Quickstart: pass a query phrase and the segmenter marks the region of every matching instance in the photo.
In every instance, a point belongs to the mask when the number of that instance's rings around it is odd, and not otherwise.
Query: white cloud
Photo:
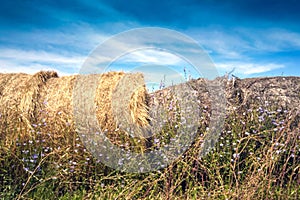
[[[260,74],[264,73],[269,72],[276,69],[282,68],[286,67],[282,64],[270,63],[265,64],[253,63],[249,63],[235,62],[233,63],[216,63],[216,66],[218,70],[228,72],[235,68],[234,73],[234,74],[239,75],[246,76],[244,75]]]
[[[214,54],[224,57],[228,59],[239,59],[243,57],[243,52],[247,51],[252,49],[252,48],[248,41],[241,38],[239,34],[235,33],[236,34],[228,33],[230,32],[224,30],[206,29],[201,29],[197,30],[190,30],[190,33],[199,43],[205,49],[207,53]]]
[[[29,73],[38,71],[44,69],[53,69],[59,71],[63,74],[70,74],[78,72],[81,66],[85,61],[87,56],[90,56],[88,64],[97,69],[99,63],[108,63],[119,56],[120,61],[127,63],[136,62],[143,64],[172,65],[182,66],[186,64],[185,60],[174,54],[165,51],[153,50],[131,49],[148,43],[149,39],[135,35],[121,40],[113,39],[107,47],[104,52],[99,52],[94,55],[88,55],[88,51],[95,50],[98,45],[107,40],[109,36],[92,28],[87,24],[78,24],[70,28],[73,30],[50,32],[37,30],[30,33],[25,34],[17,40],[24,41],[36,41],[36,44],[53,47],[51,51],[44,49],[36,48],[27,44],[28,48],[33,48],[36,50],[24,50],[16,48],[0,48],[0,72],[25,72]],[[229,71],[236,66],[236,73],[245,75],[249,75],[268,72],[279,68],[283,68],[284,65],[273,63],[267,63],[262,60],[257,60],[257,63],[248,63],[244,60],[251,60],[255,59],[255,55],[264,52],[273,52],[294,49],[300,49],[300,34],[281,29],[254,30],[238,28],[230,31],[226,30],[207,28],[209,29],[201,29],[189,30],[187,34],[191,36],[210,53],[213,59],[222,61],[215,65],[221,71]],[[168,37],[163,37],[166,41],[161,40],[161,32],[157,32],[154,37],[154,41],[153,45],[166,43],[166,50],[170,47],[184,50],[185,55],[198,59],[198,65],[208,62],[204,55],[202,58],[197,57],[199,52],[191,45],[182,46],[178,45],[188,41],[184,38],[177,38],[176,33]],[[117,55],[121,52],[129,53],[125,55]],[[253,59],[248,59],[250,54]],[[11,38],[17,38],[17,36],[12,36]],[[178,41],[176,44],[171,41]],[[115,49],[110,47],[117,47]]]
[[[44,62],[56,64],[58,63],[65,64],[79,64],[84,61],[84,57],[76,56],[75,55],[71,56],[64,56],[59,54],[46,52],[44,51],[32,51],[34,50],[29,51],[14,49],[0,49],[1,53],[0,58],[6,60],[15,60],[18,62],[38,62],[42,63]]]
[[[14,49],[0,49],[1,52],[0,57],[0,72],[8,73],[13,72],[17,72],[34,73],[41,70],[54,70],[60,72],[61,75],[73,74],[74,72],[78,71],[81,65],[85,58],[86,57],[71,55],[73,56],[66,56],[59,54],[42,51],[29,51]]]
[[[278,52],[287,51],[300,50],[300,34],[298,33],[283,29],[276,29],[272,28],[266,29],[237,28],[228,30],[217,28],[207,28],[203,29],[193,29],[186,31],[191,35],[202,45],[207,52],[214,56],[219,57],[230,60],[235,60],[248,58],[257,54]]]
[[[30,32],[26,32],[10,33],[10,37],[0,38],[0,41],[4,44],[11,44],[8,46],[0,45],[0,72],[15,72],[34,73],[41,70],[51,69],[59,72],[64,75],[77,73],[87,57],[89,52],[96,48],[101,42],[105,41],[108,37],[107,35],[97,31],[90,26],[91,25],[80,23],[82,24],[75,24],[70,27],[64,29],[52,31],[44,30],[33,30]]]
[[[147,50],[135,51],[126,55],[121,58],[120,57],[120,61],[129,63],[132,62],[136,62],[149,64],[166,65],[179,65],[185,62],[179,57],[175,55],[168,52],[163,51],[149,50],[151,49]]]
[[[236,35],[240,41],[248,41],[249,45],[249,47],[248,51],[258,52],[277,52],[289,50],[299,50],[300,48],[300,34],[295,32],[290,31],[285,29],[274,28],[264,29],[252,29],[246,28],[248,29],[242,29],[240,28],[236,30],[238,34]]]

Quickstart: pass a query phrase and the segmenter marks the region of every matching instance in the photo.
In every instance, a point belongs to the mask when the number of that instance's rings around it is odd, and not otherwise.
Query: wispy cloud
[[[271,51],[269,52],[283,51],[300,50],[300,34],[295,32],[285,30],[281,29],[272,29],[274,30],[260,31],[259,34],[261,34],[254,39],[255,43],[255,47],[263,51]]]
[[[85,58],[86,57],[71,55],[73,56],[64,55],[42,51],[32,50],[28,51],[16,49],[0,49],[1,53],[0,56],[0,60],[1,72],[19,72],[34,73],[41,70],[54,70],[59,71],[62,75],[76,73],[80,67]]]
[[[184,62],[181,58],[173,54],[163,51],[152,50],[148,49],[150,50],[136,51],[135,51],[120,58],[120,62],[128,63],[137,62],[143,64],[147,64],[166,65],[182,65]]]
[[[206,28],[202,29],[192,29],[186,32],[193,36],[210,54],[228,59],[240,59],[265,53],[272,53],[276,52],[287,51],[300,50],[300,34],[296,32],[290,31],[285,29],[273,28],[266,29],[254,28],[235,28],[230,30],[219,28],[216,29],[212,28]]]
[[[13,49],[0,49],[1,53],[0,58],[6,60],[15,60],[18,62],[32,62],[51,63],[56,64],[60,63],[66,65],[76,64],[77,65],[81,63],[79,62],[82,62],[84,58],[83,57],[73,56],[68,57],[59,54],[42,51],[34,51],[32,50],[28,51]]]
[[[47,69],[52,69],[58,71],[63,75],[77,73],[88,56],[89,64],[97,68],[99,61],[109,64],[113,59],[121,59],[118,61],[129,65],[133,63],[183,66],[187,63],[176,55],[165,51],[150,50],[136,51],[132,51],[122,57],[118,57],[110,56],[111,52],[114,56],[119,52],[126,51],[135,46],[142,46],[148,42],[147,38],[143,38],[136,35],[121,41],[119,40],[113,40],[109,45],[117,47],[117,51],[98,52],[98,55],[89,55],[89,52],[111,37],[108,33],[101,32],[88,24],[82,23],[71,25],[69,30],[44,31],[40,30],[36,30],[7,38],[1,37],[0,42],[11,44],[10,46],[0,48],[1,53],[0,58],[0,72],[22,72],[33,73],[40,70]],[[247,76],[269,72],[277,69],[286,67],[286,65],[273,61],[269,62],[258,57],[263,54],[293,50],[300,50],[300,34],[283,29],[265,29],[267,30],[239,28],[229,31],[222,29],[215,29],[208,28],[204,29],[195,29],[186,31],[186,33],[196,40],[206,51],[215,62],[217,62],[217,67],[221,74],[236,67],[235,72],[243,76]],[[156,43],[167,43],[166,50],[173,39],[176,39],[174,35],[170,35],[169,39],[165,41],[161,41],[157,32]],[[197,56],[197,51],[189,46],[175,46],[177,49],[184,48],[192,55]],[[12,40],[16,37],[21,40]]]
[[[269,72],[273,70],[282,68],[286,67],[282,64],[270,63],[265,64],[255,63],[247,63],[239,62],[235,62],[233,63],[216,63],[217,68],[221,71],[226,72],[228,72],[235,68],[234,73],[234,74],[239,75],[243,77],[249,75],[259,74]]]

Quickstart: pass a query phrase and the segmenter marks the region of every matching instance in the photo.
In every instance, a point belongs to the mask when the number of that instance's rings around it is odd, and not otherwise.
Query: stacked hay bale
[[[77,79],[79,75],[60,77],[54,72],[40,72],[33,75],[21,74],[0,74],[0,102],[1,124],[1,129],[4,134],[16,129],[17,126],[27,130],[38,129],[42,131],[50,133],[55,137],[60,137],[66,131],[75,133],[75,128],[73,112],[73,90]],[[118,126],[112,112],[112,101],[117,99],[112,99],[112,95],[119,81],[127,75],[123,72],[111,72],[99,75],[88,75],[88,79],[92,79],[98,82],[95,99],[97,119],[102,130],[107,129],[116,144],[120,144],[124,142],[124,131],[115,132]],[[147,122],[147,110],[145,102],[146,96],[145,84],[137,89],[133,94],[129,105],[124,105],[125,109],[130,109],[130,116],[132,116],[132,121],[141,126],[145,126]],[[137,79],[143,79],[142,74],[131,74],[129,79],[133,82]],[[130,81],[126,83],[131,85]],[[127,136],[125,139],[130,140]]]

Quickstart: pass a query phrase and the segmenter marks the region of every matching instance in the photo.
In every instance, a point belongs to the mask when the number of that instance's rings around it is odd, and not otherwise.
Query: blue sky
[[[243,78],[247,77],[291,75],[300,76],[299,64],[300,60],[300,3],[296,0],[277,1],[273,0],[260,1],[260,0],[220,1],[214,0],[144,1],[137,0],[133,1],[109,0],[98,1],[94,0],[63,0],[59,1],[49,0],[40,1],[36,0],[1,1],[0,12],[0,72],[19,72],[32,73],[42,70],[52,69],[58,71],[60,75],[65,75],[78,73],[87,56],[100,44],[115,34],[135,28],[152,27],[160,27],[175,30],[185,34],[197,41],[209,55],[221,75],[235,68],[234,74]],[[139,59],[143,58],[143,64],[154,64],[179,66],[180,62],[176,63],[177,58],[172,55],[165,54],[158,57],[154,51],[136,52],[135,58]]]

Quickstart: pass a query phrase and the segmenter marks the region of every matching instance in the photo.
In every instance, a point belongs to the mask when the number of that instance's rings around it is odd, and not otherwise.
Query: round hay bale
[[[73,123],[73,91],[76,79],[80,75],[73,75],[50,79],[40,92],[39,104],[43,106],[41,112],[47,115],[49,120],[58,122],[65,119],[64,123]],[[112,101],[118,101],[118,99],[112,99],[112,95],[118,83],[126,74],[123,72],[110,72],[105,74],[87,75],[86,79],[94,79],[95,81],[99,81],[98,86],[96,91],[95,102],[97,108],[96,115],[101,127],[106,128],[115,129],[117,125],[112,113]],[[130,109],[131,116],[134,122],[143,127],[147,122],[147,112],[145,100],[146,92],[145,84],[133,93],[128,109]],[[135,81],[135,79],[143,79],[142,74],[130,74],[130,79],[127,80],[127,84],[131,84],[130,81]]]
[[[73,91],[76,79],[79,75],[59,77],[56,72],[42,72],[31,75],[22,73],[6,74],[0,74],[0,110],[2,123],[5,115],[6,122],[1,124],[3,132],[3,125],[11,127],[6,129],[5,133],[18,127],[33,129],[38,126],[39,131],[44,131],[61,134],[66,130],[75,132],[73,110]],[[98,82],[98,86],[96,91],[95,102],[97,108],[96,113],[99,124],[103,130],[119,135],[124,133],[114,131],[119,127],[112,112],[112,101],[118,101],[118,99],[112,99],[112,95],[118,83],[126,74],[123,72],[110,72],[103,74],[87,75],[87,78]],[[132,96],[128,106],[126,104],[124,109],[130,109],[130,114],[132,121],[140,126],[145,126],[147,122],[147,108],[145,100],[146,92],[145,84],[132,94]],[[143,80],[143,74],[129,74],[126,84],[131,84],[130,81],[135,82],[135,79]]]
[[[17,137],[25,137],[30,136],[31,132],[28,130],[32,130],[32,125],[36,122],[37,116],[36,112],[39,107],[38,101],[41,88],[46,84],[47,80],[53,77],[57,77],[57,72],[46,72],[42,71],[33,75],[23,74],[25,73],[20,73],[0,74],[0,140],[5,146],[9,147],[15,142]]]
[[[66,131],[71,131],[75,132],[76,127],[73,113],[77,105],[74,105],[73,98],[76,81],[78,80],[84,83],[93,83],[97,82],[97,87],[95,93],[95,97],[94,101],[96,108],[96,116],[100,127],[106,134],[114,144],[122,145],[127,142],[133,145],[137,145],[135,140],[139,140],[130,137],[124,130],[119,129],[117,116],[114,115],[112,102],[117,102],[121,103],[122,96],[115,98],[114,94],[120,80],[127,80],[121,84],[131,85],[135,82],[144,83],[144,79],[142,74],[126,74],[123,72],[111,72],[102,74],[80,75],[68,76],[50,79],[40,92],[39,104],[43,105],[38,118],[42,124],[46,124],[51,128],[51,133],[60,133]],[[146,88],[144,84],[132,93],[130,101],[128,104],[121,105],[124,109],[129,111],[131,118],[130,122],[134,123],[138,126],[147,126],[147,117],[146,94]],[[84,87],[89,87],[89,84],[82,84],[80,98],[86,98],[85,89]],[[59,134],[54,134],[53,137],[60,137]],[[143,142],[142,138],[141,141],[138,146]]]
[[[4,121],[4,116],[7,125],[15,125],[19,122],[24,123],[30,128],[32,123],[36,120],[36,111],[39,106],[38,101],[41,88],[46,84],[47,80],[53,77],[58,77],[57,72],[47,71],[42,71],[32,75],[22,73],[18,73],[0,74],[0,110],[2,121]],[[13,126],[9,128],[14,128]]]
[[[58,77],[57,72],[42,72],[31,75],[22,73],[8,74],[0,74],[0,105],[1,121],[0,125],[3,136],[16,134],[10,134],[13,130],[23,137],[30,136],[32,131],[38,132],[49,135],[50,134],[54,142],[58,143],[61,139],[66,140],[70,139],[68,135],[76,132],[76,127],[74,121],[74,108],[73,101],[74,89],[77,78],[82,75]],[[130,135],[123,130],[118,128],[117,116],[113,115],[112,102],[116,100],[113,94],[119,82],[122,78],[127,77],[122,83],[129,87],[134,82],[144,83],[143,74],[126,74],[123,72],[111,72],[102,74],[83,75],[94,81],[98,81],[98,86],[95,93],[96,116],[100,127],[114,144],[121,145],[129,143],[129,146],[138,146],[139,150],[144,144],[144,140],[140,138],[131,138]],[[123,105],[124,109],[130,113],[131,118],[130,122],[135,123],[139,126],[146,126],[147,122],[146,89],[143,83],[137,90],[133,92],[130,100],[127,105]],[[21,134],[20,129],[24,130]],[[11,136],[10,139],[15,139]]]

